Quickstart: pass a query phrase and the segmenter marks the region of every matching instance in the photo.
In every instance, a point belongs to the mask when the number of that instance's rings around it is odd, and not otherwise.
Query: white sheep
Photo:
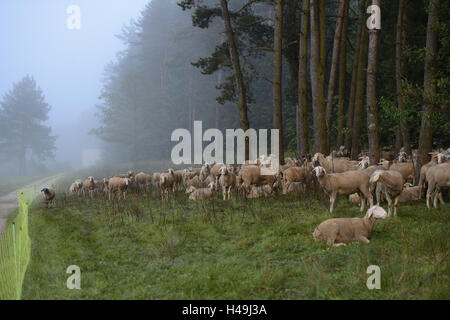
[[[319,166],[313,169],[319,182],[319,183],[327,194],[330,196],[330,214],[333,210],[335,201],[338,195],[349,195],[356,192],[359,194],[361,201],[361,212],[364,211],[365,204],[365,200],[369,199],[370,206],[373,206],[373,199],[372,195],[369,191],[369,175],[362,171],[349,171],[341,173],[327,174],[326,170],[323,167]]]
[[[211,182],[208,188],[200,188],[198,189],[193,186],[190,186],[186,191],[186,193],[190,193],[189,199],[195,201],[200,200],[204,200],[209,199],[215,196],[216,192],[216,186],[214,182]]]
[[[222,166],[220,170],[219,184],[222,188],[223,196],[223,200],[230,199],[230,194],[231,190],[236,184],[236,177],[234,173],[230,172],[226,166]]]
[[[326,241],[329,246],[344,246],[349,243],[355,242],[364,243],[370,243],[369,239],[374,227],[375,220],[379,218],[384,219],[388,216],[385,210],[379,206],[372,206],[367,212],[364,218],[339,218],[329,219],[323,222],[317,227],[315,229],[313,233],[313,237],[316,242]]]
[[[441,188],[446,188],[450,187],[450,162],[446,162],[444,163],[438,164],[429,168],[426,174],[426,178],[428,186],[426,197],[426,203],[428,208],[430,208],[430,200],[433,195],[434,197],[433,205],[436,209],[438,197],[442,203],[444,203],[441,192]]]
[[[385,197],[388,202],[388,214],[390,217],[392,210],[392,205],[394,205],[394,215],[397,216],[397,206],[401,192],[402,192],[404,183],[402,174],[395,170],[377,170],[371,175],[370,180],[371,190],[376,185],[381,188]]]

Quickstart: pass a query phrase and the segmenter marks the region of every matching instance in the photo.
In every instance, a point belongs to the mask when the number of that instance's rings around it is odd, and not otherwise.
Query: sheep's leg
[[[285,182],[283,190],[283,194],[287,194],[287,191],[291,183],[292,182],[289,181]]]
[[[399,196],[397,196],[394,200],[394,216],[397,216],[397,207],[399,199]]]
[[[335,201],[337,194],[336,196],[336,192],[334,192],[331,194],[330,201],[330,213],[334,212],[333,211]]]
[[[363,212],[364,211],[366,199],[364,193],[360,192],[359,191],[360,201],[360,212]]]
[[[232,186],[229,186],[228,189],[228,193],[227,191],[228,196],[228,200],[230,200],[231,196],[231,190]]]
[[[334,243],[333,246],[336,247],[342,246],[346,246],[346,244],[344,243]]]
[[[435,184],[432,180],[428,185],[428,187],[426,197],[426,202],[427,208],[430,208],[430,200],[435,190]]]
[[[438,192],[440,193],[438,194],[440,202],[442,205],[446,203],[444,202],[442,192]]]
[[[226,186],[222,186],[223,199],[225,202],[227,193],[226,190]]]
[[[392,208],[392,199],[390,195],[388,194],[386,194],[386,196],[388,204],[388,216],[391,216]]]
[[[368,243],[366,244],[370,243],[370,240],[365,237],[361,235],[360,235],[356,237],[356,240],[359,242],[364,243]]]

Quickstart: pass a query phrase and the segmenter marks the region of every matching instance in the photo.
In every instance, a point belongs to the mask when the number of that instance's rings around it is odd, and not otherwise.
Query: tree
[[[337,75],[341,44],[341,40],[344,22],[344,17],[346,8],[348,4],[348,0],[341,0],[339,7],[333,44],[333,50],[332,54],[330,74],[329,78],[326,108],[326,117],[327,139],[328,150],[330,149],[331,143],[331,134],[332,128],[331,124],[333,109],[336,79]]]
[[[424,97],[422,115],[421,126],[419,140],[419,146],[417,155],[417,163],[415,169],[415,181],[417,181],[420,174],[420,170],[422,165],[429,161],[429,157],[428,153],[432,150],[432,132],[431,117],[434,110],[434,100],[436,93],[435,68],[437,56],[438,30],[439,30],[438,21],[439,0],[430,0],[429,4],[426,47],[425,65],[424,76]]]
[[[309,19],[309,0],[303,0],[301,16],[301,26],[299,38],[299,60],[298,83],[298,87],[297,120],[297,150],[300,157],[305,157],[309,152],[308,134],[307,113],[308,109],[307,88],[307,46]]]
[[[397,24],[396,45],[396,78],[397,100],[400,115],[399,120],[399,129],[403,147],[404,147],[407,154],[411,155],[411,150],[409,134],[409,130],[406,123],[406,109],[404,100],[403,79],[405,75],[405,63],[403,55],[403,51],[405,47],[405,40],[406,27],[405,29],[406,12],[405,8],[406,4],[406,0],[399,0],[399,4]]]
[[[340,38],[339,70],[339,77],[338,81],[339,85],[338,96],[338,114],[337,145],[338,147],[344,144],[344,136],[345,114],[345,105],[346,79],[347,57],[347,39],[348,21],[349,1],[346,1],[346,6],[344,10],[344,18],[341,37]]]
[[[376,76],[377,66],[378,46],[379,30],[376,28],[372,28],[369,32],[369,46],[367,72],[367,90],[366,94],[367,104],[367,125],[368,131],[369,153],[370,165],[376,165],[379,161],[380,154],[379,141],[378,107],[377,105],[376,88]],[[382,0],[372,0],[372,5],[380,6]]]
[[[324,75],[322,55],[323,53],[323,43],[321,35],[319,2],[314,0],[310,0],[310,30],[311,34],[310,41],[310,65],[311,87],[314,122],[314,148],[315,152],[326,153],[327,149],[326,140],[325,101],[324,96]]]
[[[1,102],[0,117],[0,136],[3,138],[0,141],[0,153],[17,158],[19,166],[19,175],[26,175],[26,156],[28,151],[41,160],[53,158],[54,154],[56,137],[51,135],[51,128],[43,124],[48,118],[48,114],[51,108],[45,100],[42,90],[38,87],[34,78],[27,75],[17,83],[13,83],[13,89],[7,92],[3,97]]]

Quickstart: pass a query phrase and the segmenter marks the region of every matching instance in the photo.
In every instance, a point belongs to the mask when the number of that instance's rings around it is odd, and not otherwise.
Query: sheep
[[[160,176],[160,187],[163,200],[164,199],[168,199],[169,194],[170,190],[174,191],[175,190],[175,186],[176,178],[173,169],[168,169],[168,173],[162,173]]]
[[[113,177],[117,177],[122,178],[127,178],[131,179],[135,175],[133,171],[131,170],[130,170],[125,174],[118,174]]]
[[[189,199],[195,201],[200,200],[204,200],[209,199],[215,196],[216,192],[216,186],[214,182],[210,182],[212,183],[209,183],[208,188],[200,188],[198,189],[193,186],[190,186],[186,191],[186,193],[190,193]]]
[[[136,174],[134,178],[135,180],[136,186],[144,190],[147,190],[152,187],[151,186],[152,181],[150,175],[143,172],[139,172],[141,173]]]
[[[361,212],[364,211],[365,199],[369,199],[370,206],[373,206],[373,199],[372,195],[369,191],[369,175],[361,171],[350,171],[341,173],[327,174],[325,169],[320,166],[313,169],[320,184],[324,190],[330,197],[330,214],[333,210],[335,201],[338,195],[348,195],[356,192],[359,194],[361,201]]]
[[[415,201],[418,201],[420,198],[420,186],[413,186],[409,187],[405,187],[401,193],[399,199],[398,203],[407,203]]]
[[[211,168],[209,164],[204,164],[201,168],[199,175],[199,177],[201,181],[205,181],[207,177],[209,177],[211,172]]]
[[[250,191],[247,197],[251,199],[251,198],[255,198],[268,197],[274,194],[274,188],[269,184],[259,186],[253,185],[250,187]]]
[[[154,187],[160,188],[160,177],[161,173],[156,172],[154,173],[153,174],[152,178],[153,184],[156,186]]]
[[[299,193],[305,191],[305,188],[303,183],[301,182],[291,182],[288,188],[287,189],[286,193]]]
[[[114,177],[110,179],[109,179],[107,184],[108,195],[108,199],[111,201],[114,197],[115,193],[118,192],[118,198],[120,201],[120,195],[122,194],[124,200],[126,200],[126,197],[128,189],[131,183],[131,179],[129,178]]]
[[[434,200],[434,204],[435,209],[437,207],[437,203],[438,197],[443,204],[442,194],[440,194],[441,188],[445,188],[450,187],[450,162],[446,162],[444,163],[438,164],[429,168],[426,174],[426,178],[428,186],[426,197],[426,203],[428,208],[430,208],[429,202],[432,195],[435,195]]]
[[[172,171],[174,172],[175,182],[173,188],[173,190],[175,193],[177,186],[182,186],[183,182],[183,170],[175,170],[177,171]]]
[[[244,191],[244,196],[246,196],[249,190],[251,184],[260,185],[268,184],[273,185],[279,176],[278,174],[272,175],[262,175],[260,166],[255,165],[245,165],[239,172],[236,185]]]
[[[390,164],[389,170],[394,170],[400,172],[404,180],[408,179],[413,180],[414,178],[414,167],[412,162],[398,162],[391,165]]]
[[[104,192],[105,188],[105,185],[104,180],[94,180],[95,187],[94,192],[98,193],[103,192]]]
[[[349,195],[349,202],[355,204],[360,205],[360,201],[361,201],[358,193],[354,193]]]
[[[305,189],[306,191],[306,184],[310,179],[311,178],[310,173],[306,168],[302,167],[293,167],[286,169],[283,173],[283,194],[286,194],[289,187],[292,182],[298,182],[302,183],[304,191]]]
[[[420,171],[419,180],[418,186],[420,187],[420,198],[422,197],[423,189],[425,185],[426,181],[426,174],[429,168],[439,163],[442,163],[443,159],[443,154],[440,154],[435,152],[431,152],[429,153],[431,156],[431,160],[427,163],[422,166]]]
[[[45,203],[47,208],[49,208],[51,203],[54,203],[55,196],[56,194],[54,189],[50,188],[44,188],[40,191],[43,195],[43,199]]]
[[[93,196],[93,193],[95,189],[95,181],[93,177],[91,176],[90,176],[83,182],[82,187],[82,193],[85,197],[86,193],[87,191],[92,199]]]
[[[394,216],[397,216],[397,206],[399,199],[401,193],[403,189],[403,183],[404,185],[403,177],[400,172],[393,170],[377,170],[371,175],[370,180],[370,184],[372,189],[378,182],[382,189],[383,193],[386,198],[388,202],[388,214],[390,217],[392,210],[392,205],[394,205]]]
[[[350,168],[359,166],[358,165],[358,161],[351,161],[343,159],[329,157],[325,158],[323,154],[319,153],[316,153],[313,158],[312,161],[315,167],[316,166],[320,166],[324,168],[327,172],[337,173],[341,173],[349,170]]]
[[[82,189],[83,183],[80,179],[76,179],[74,183],[72,183],[69,189],[69,192],[73,194],[75,194],[75,193],[79,195]]]
[[[228,195],[228,199],[229,201],[230,197],[231,188],[236,185],[236,177],[234,173],[230,172],[226,166],[222,166],[220,170],[219,184],[222,188],[223,196],[223,200],[226,200],[226,195]]]
[[[316,242],[326,241],[329,246],[345,246],[349,243],[353,242],[366,243],[370,243],[369,238],[373,230],[376,219],[384,219],[388,216],[386,212],[381,206],[372,206],[367,212],[364,218],[335,218],[326,220],[316,227],[312,235]]]

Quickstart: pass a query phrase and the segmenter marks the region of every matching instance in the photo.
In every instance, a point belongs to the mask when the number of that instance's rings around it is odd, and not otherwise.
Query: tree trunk
[[[299,63],[298,86],[297,122],[297,148],[299,156],[303,158],[309,153],[308,133],[307,114],[308,107],[307,102],[307,45],[309,17],[309,0],[303,0],[301,18],[301,27],[299,39]]]
[[[280,165],[284,164],[283,136],[282,117],[282,58],[283,18],[283,0],[278,0],[274,3],[275,9],[275,16],[274,39],[273,74],[273,102],[274,106],[273,113],[273,128],[279,130],[279,161]]]
[[[331,122],[332,118],[335,88],[338,66],[343,25],[344,19],[345,10],[347,6],[348,0],[341,0],[339,6],[335,32],[333,44],[333,48],[330,74],[329,78],[327,98],[326,109],[326,117],[327,139],[327,144],[329,150],[331,145],[331,139],[332,127]]]
[[[361,28],[361,38],[357,76],[355,92],[355,99],[353,124],[352,139],[351,155],[352,159],[357,159],[360,152],[360,139],[362,124],[363,113],[365,84],[366,78],[367,57],[368,43],[368,31],[364,24]]]
[[[363,33],[363,28],[365,28],[365,10],[366,0],[360,0],[359,5],[360,10],[359,15],[357,35],[356,43],[354,53],[354,60],[352,70],[352,75],[347,116],[347,121],[346,126],[347,130],[346,134],[345,143],[346,149],[350,152],[353,145],[352,140],[354,128],[353,124],[355,107],[356,97],[356,89],[358,80],[358,76],[360,56],[361,45]]]
[[[249,123],[247,111],[247,104],[246,89],[244,84],[244,80],[241,68],[238,52],[233,29],[231,25],[231,21],[230,14],[228,8],[228,0],[221,0],[222,15],[225,27],[231,60],[233,65],[235,79],[238,91],[239,102],[238,103],[238,107],[240,115],[241,128],[246,132],[249,128]],[[249,160],[249,139],[250,138],[246,137],[245,142],[245,160]]]
[[[419,139],[419,146],[417,154],[417,163],[415,169],[415,181],[418,181],[420,170],[422,165],[429,161],[429,157],[428,153],[432,151],[432,128],[431,117],[434,110],[434,100],[436,92],[436,87],[435,74],[438,37],[438,20],[439,0],[430,0],[428,17],[425,64],[424,77],[424,96],[422,116],[421,127]]]
[[[310,66],[311,86],[313,110],[314,122],[314,148],[315,152],[326,153],[327,149],[326,142],[325,103],[324,94],[324,74],[321,62],[321,43],[319,23],[319,13],[318,2],[315,0],[310,0],[310,27],[311,33]]]
[[[346,5],[344,11],[344,17],[341,36],[340,39],[341,44],[340,44],[339,67],[339,74],[338,107],[338,123],[337,142],[337,146],[339,147],[344,144],[344,135],[345,111],[345,103],[346,81],[347,52],[347,37],[348,21],[349,1],[345,1]]]
[[[406,122],[405,107],[403,95],[404,95],[402,82],[404,75],[405,66],[404,65],[403,51],[405,42],[405,24],[406,12],[405,10],[406,0],[399,0],[399,5],[397,25],[396,46],[396,76],[397,98],[398,107],[400,112],[400,117],[399,122],[400,132],[402,136],[402,143],[406,153],[411,156],[411,149],[409,135],[409,131]]]
[[[369,155],[370,165],[376,165],[379,161],[380,156],[379,139],[378,109],[376,95],[376,76],[377,68],[378,46],[379,30],[375,28],[369,31],[369,46],[367,72],[367,90],[366,94],[367,104],[367,127],[368,133]],[[377,5],[379,8],[381,4],[381,0],[372,0],[372,5]]]

